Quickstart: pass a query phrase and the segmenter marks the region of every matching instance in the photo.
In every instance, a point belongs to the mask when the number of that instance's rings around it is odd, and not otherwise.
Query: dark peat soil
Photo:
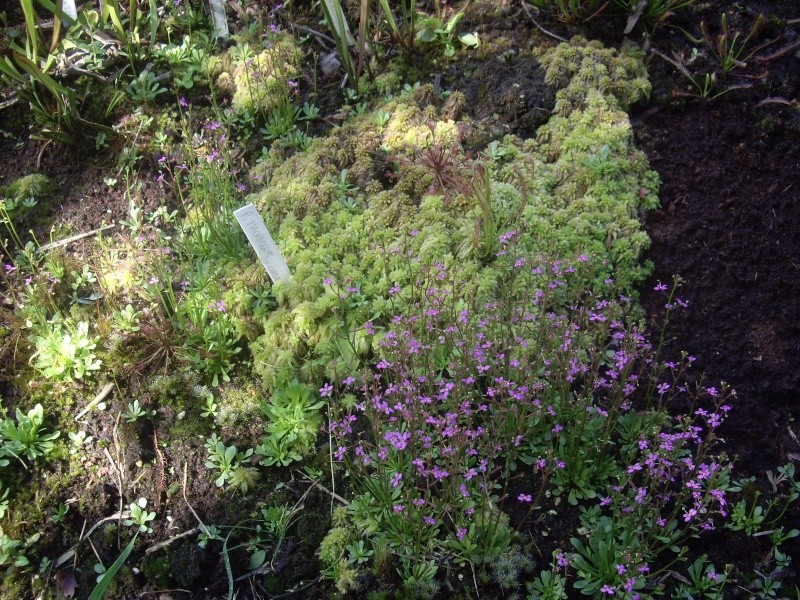
[[[679,295],[690,303],[689,310],[673,319],[667,329],[672,338],[667,353],[685,350],[699,359],[694,366],[712,381],[727,381],[737,392],[737,399],[722,431],[730,455],[738,456],[737,466],[744,474],[755,475],[800,456],[799,427],[790,420],[798,416],[800,384],[800,196],[800,152],[795,131],[783,128],[770,134],[739,104],[712,106],[705,104],[662,111],[644,120],[636,129],[637,140],[662,178],[662,210],[650,214],[646,225],[653,242],[648,257],[656,264],[651,283],[670,281],[675,274],[683,280]],[[663,313],[664,296],[653,292],[651,284],[643,292],[643,304],[653,318]]]

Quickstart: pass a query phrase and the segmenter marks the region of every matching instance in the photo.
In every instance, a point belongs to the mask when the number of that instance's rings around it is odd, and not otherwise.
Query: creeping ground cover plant
[[[729,409],[730,389],[691,386],[684,381],[693,357],[664,363],[631,318],[632,303],[609,278],[602,293],[590,292],[595,270],[590,257],[556,261],[518,254],[514,231],[502,236],[497,266],[504,273],[498,302],[480,303],[439,263],[422,269],[423,275],[412,287],[412,308],[395,316],[377,346],[380,357],[371,374],[345,380],[336,415],[329,421],[334,458],[347,466],[354,494],[348,506],[340,510],[319,554],[341,591],[358,587],[358,574],[368,562],[387,572],[395,568],[412,597],[433,596],[444,572],[482,568],[498,581],[498,558],[538,537],[545,514],[565,514],[563,526],[574,528],[569,547],[551,549],[559,557],[552,572],[544,571],[532,586],[533,592],[562,576],[584,595],[638,599],[657,591],[657,577],[684,554],[686,540],[714,527],[728,514],[729,464],[724,455],[714,455],[715,432]],[[504,576],[502,585],[515,590],[522,581]],[[687,409],[677,416],[666,411],[676,402]],[[677,306],[683,301],[669,293],[667,303]]]

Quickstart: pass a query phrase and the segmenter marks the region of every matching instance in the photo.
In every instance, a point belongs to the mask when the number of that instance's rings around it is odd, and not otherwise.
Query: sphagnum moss
[[[264,334],[251,344],[255,367],[268,389],[296,376],[308,381],[344,376],[374,352],[374,338],[362,328],[370,320],[379,327],[391,313],[409,301],[389,291],[412,282],[416,268],[409,255],[428,263],[439,262],[465,280],[482,297],[490,299],[498,278],[491,254],[493,231],[520,229],[522,251],[572,257],[579,251],[596,254],[607,262],[596,283],[613,277],[627,294],[649,271],[639,261],[649,242],[639,222],[642,211],[656,206],[657,175],[649,170],[645,156],[633,147],[630,124],[624,109],[650,91],[644,68],[637,53],[603,48],[594,42],[577,41],[539,52],[550,82],[561,89],[556,113],[531,141],[509,137],[501,143],[505,153],[496,164],[488,164],[489,194],[478,176],[476,164],[463,150],[461,129],[469,126],[458,110],[452,111],[426,86],[387,102],[313,142],[307,150],[263,169],[270,174],[267,187],[251,199],[262,211],[294,274],[290,282],[272,288],[280,307],[262,320]],[[428,195],[439,167],[419,157],[434,147],[453,148],[453,159],[461,162],[447,174],[459,189],[447,190],[447,197]],[[337,201],[337,180],[346,168],[356,201],[355,209]],[[377,167],[385,162],[395,174],[388,181]],[[349,287],[359,291],[344,302],[338,295]],[[353,345],[355,334],[356,347],[342,360],[342,349]],[[336,314],[343,311],[345,327],[340,326]]]

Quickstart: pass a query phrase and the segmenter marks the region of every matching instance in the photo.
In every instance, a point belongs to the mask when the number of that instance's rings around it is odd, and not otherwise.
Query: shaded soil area
[[[766,132],[761,121],[742,104],[701,105],[665,110],[644,119],[637,129],[637,143],[648,153],[652,166],[662,175],[662,210],[652,214],[646,224],[653,243],[648,257],[656,264],[652,281],[669,282],[675,273],[684,280],[679,294],[690,303],[690,309],[672,321],[668,330],[673,339],[668,352],[683,349],[699,358],[695,366],[712,380],[725,380],[738,391],[737,403],[722,431],[742,473],[756,475],[798,456],[797,427],[791,420],[800,408],[797,395],[800,384],[800,219],[800,153],[793,130],[783,125]],[[648,291],[644,292],[644,304],[652,316],[663,312],[663,297]]]
[[[736,460],[734,477],[765,477],[766,472],[800,459],[798,416],[800,380],[800,231],[800,206],[797,202],[800,182],[800,152],[793,129],[783,126],[766,133],[760,120],[742,104],[697,105],[660,111],[643,119],[636,129],[637,142],[662,177],[662,209],[650,215],[645,226],[653,241],[648,256],[656,267],[641,298],[651,320],[657,323],[665,313],[664,294],[653,291],[653,285],[679,276],[682,281],[678,296],[689,302],[688,310],[671,314],[664,356],[673,357],[683,350],[697,357],[694,372],[712,386],[723,380],[737,390],[736,402],[720,430],[725,451]],[[766,538],[751,538],[721,530],[703,538],[694,549],[698,555],[713,549],[714,559],[750,572],[754,562],[766,560],[772,548]],[[785,547],[791,554],[800,555],[800,546],[795,538]],[[800,514],[796,506],[786,522],[797,522]]]

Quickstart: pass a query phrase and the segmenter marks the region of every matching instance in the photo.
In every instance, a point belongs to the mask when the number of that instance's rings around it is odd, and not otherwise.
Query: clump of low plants
[[[261,405],[261,410],[268,419],[265,429],[265,436],[256,451],[262,458],[260,464],[267,466],[286,466],[292,462],[300,460],[311,450],[322,423],[320,410],[325,403],[316,399],[310,386],[304,385],[295,381],[277,389],[268,402]]]
[[[98,359],[94,351],[99,341],[99,337],[90,335],[88,322],[81,321],[76,324],[68,323],[64,324],[56,322],[51,324],[38,333],[33,334],[29,339],[35,345],[35,352],[32,358],[34,366],[45,378],[60,381],[69,382],[75,379],[83,379],[101,367],[102,361]]]
[[[18,409],[16,411],[16,419],[10,418],[2,409],[2,420],[0,420],[0,466],[8,466],[10,458],[16,459],[25,465],[24,460],[32,461],[51,452],[54,446],[53,442],[59,437],[60,432],[47,432],[44,427],[44,410],[42,404],[37,404],[26,413]]]
[[[685,540],[714,527],[714,516],[727,516],[728,461],[711,453],[718,427],[729,409],[727,389],[692,388],[682,380],[692,359],[663,363],[631,319],[632,303],[608,280],[606,293],[591,292],[593,258],[583,255],[571,260],[547,260],[517,253],[515,239],[523,235],[513,232],[500,236],[499,266],[504,274],[498,301],[480,302],[440,264],[432,264],[412,289],[413,309],[395,316],[378,344],[379,359],[357,385],[358,400],[343,401],[330,423],[334,458],[345,463],[355,492],[345,513],[330,534],[341,542],[328,541],[319,552],[338,587],[349,588],[342,575],[361,568],[385,545],[407,587],[433,580],[441,570],[479,563],[493,565],[506,590],[517,587],[511,576],[523,570],[508,555],[529,519],[556,500],[581,508],[568,561],[574,567],[573,586],[587,594],[640,590],[655,573],[654,561],[663,554],[682,556]],[[694,407],[680,418],[671,417],[665,407],[678,398]],[[513,506],[524,514],[512,525],[507,514]],[[356,433],[356,422],[366,424],[366,433]],[[344,382],[345,389],[357,383],[352,377]],[[683,302],[670,296],[668,304]]]
[[[232,106],[235,112],[268,115],[278,106],[280,98],[289,94],[289,82],[297,77],[299,70],[300,53],[293,36],[286,34],[274,34],[268,43],[268,47],[264,49],[251,48],[246,42],[231,50],[233,69],[231,75],[235,89],[232,100]]]

